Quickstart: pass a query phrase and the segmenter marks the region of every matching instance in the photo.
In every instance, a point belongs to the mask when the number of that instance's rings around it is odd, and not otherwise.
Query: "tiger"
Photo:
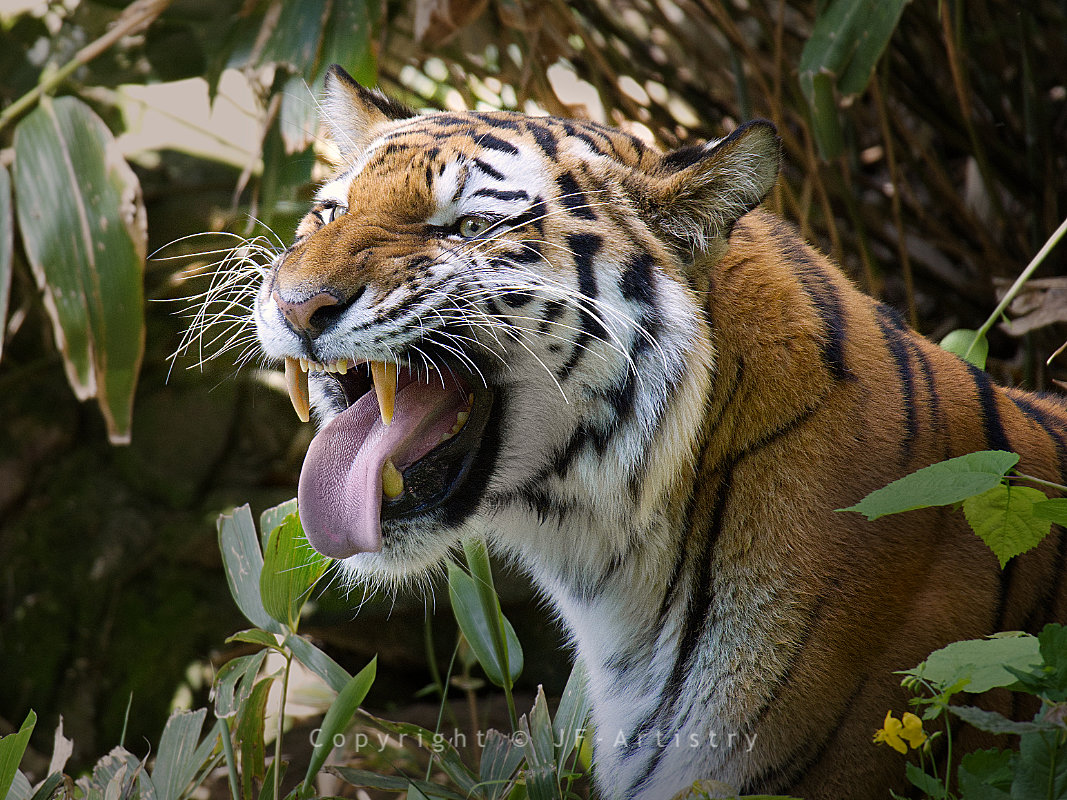
[[[594,779],[599,795],[616,800],[666,800],[703,778],[720,781],[743,793],[785,793],[806,798],[873,798],[904,790],[900,756],[871,741],[887,710],[907,708],[897,675],[948,642],[1066,618],[1065,533],[1059,529],[1005,569],[952,508],[919,510],[870,522],[836,511],[920,466],[985,448],[1020,452],[1020,471],[1057,483],[1067,478],[1067,406],[1060,398],[995,385],[986,374],[909,329],[894,310],[864,294],[788,223],[759,207],[777,181],[783,154],[774,124],[753,119],[719,140],[662,150],[623,130],[587,121],[504,111],[415,111],[334,66],[326,77],[323,115],[340,154],[337,172],[322,184],[292,243],[265,268],[251,314],[264,356],[281,367],[297,415],[318,425],[298,478],[298,512],[309,542],[355,585],[392,587],[428,580],[467,536],[485,536],[496,553],[524,568],[563,626],[588,682]]]

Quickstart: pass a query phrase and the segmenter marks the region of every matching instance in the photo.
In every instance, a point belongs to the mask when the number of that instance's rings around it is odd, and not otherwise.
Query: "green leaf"
[[[1009,666],[1019,670],[1029,670],[1041,663],[1038,638],[1023,634],[997,636],[993,638],[958,641],[936,651],[914,669],[905,671],[900,674],[918,677],[931,682],[941,691],[961,682],[968,692],[979,694],[996,687],[1012,686],[1018,679],[1005,668]]]
[[[522,760],[523,754],[522,749],[516,746],[511,738],[494,729],[489,729],[486,734],[479,767],[479,775],[482,789],[485,793],[486,800],[497,800],[506,796],[512,784],[512,779],[518,766]]]
[[[322,767],[333,748],[333,739],[336,734],[342,734],[352,717],[374,682],[376,671],[376,656],[366,667],[354,676],[340,692],[326,713],[320,727],[320,735],[315,742],[302,790],[304,796],[311,796],[314,779]]]
[[[256,653],[234,658],[227,662],[220,668],[214,684],[214,710],[217,718],[228,718],[235,715],[251,694],[258,673],[268,653],[266,649]]]
[[[871,521],[883,516],[921,508],[954,504],[988,491],[999,484],[1008,471],[1020,460],[1017,454],[1004,451],[991,450],[977,452],[939,462],[918,470],[870,493],[858,503],[837,511],[852,511],[863,514]]]
[[[1051,531],[1051,521],[1035,515],[1033,509],[1034,503],[1043,501],[1047,498],[1041,491],[1028,487],[998,484],[983,494],[965,499],[963,509],[968,522],[981,539],[987,544],[997,557],[1002,568],[1012,558],[1037,546]]]
[[[51,800],[58,790],[64,783],[64,775],[59,771],[48,776],[33,793],[30,800]]]
[[[270,536],[276,528],[282,524],[286,517],[298,513],[297,497],[265,510],[260,514],[259,527],[263,549],[266,549]]]
[[[217,523],[220,549],[230,591],[240,610],[253,625],[274,633],[284,634],[282,627],[265,610],[260,593],[260,578],[263,568],[263,557],[248,504],[238,508],[230,515],[220,515]]]
[[[449,594],[457,622],[487,676],[495,685],[504,686],[506,681],[510,687],[521,673],[523,664],[521,645],[512,626],[500,612],[498,603],[486,603],[474,579],[455,563],[449,563]],[[501,623],[505,626],[505,645],[499,649],[495,644],[493,628]]]
[[[841,94],[848,97],[864,91],[896,27],[907,0],[830,0],[818,14],[811,34],[803,49],[798,67],[798,77],[802,91],[816,120],[815,137],[824,158],[832,158],[840,153],[841,143],[833,97],[834,84]],[[834,111],[832,119],[827,114]]]
[[[953,706],[947,707],[950,712],[977,729],[995,734],[1022,734],[1045,730],[1062,730],[1062,728],[1052,723],[1034,722],[1018,722],[998,713],[971,706]]]
[[[328,655],[310,642],[294,633],[289,633],[285,638],[283,643],[298,661],[325,681],[336,692],[341,692],[351,679],[349,673]]]
[[[152,774],[152,781],[157,791],[157,800],[178,800],[203,763],[196,763],[195,757],[199,738],[206,712],[205,708],[193,712],[177,711],[168,719],[161,737]]]
[[[1014,775],[1014,767],[1015,753],[1009,750],[1000,750],[990,749],[975,751],[966,754],[962,757],[958,772],[959,787],[965,800],[1010,800],[1009,792]]]
[[[1016,773],[1011,789],[1012,800],[1067,800],[1067,751],[1062,742],[1062,728],[1055,732],[1038,732],[1025,734],[1020,739],[1019,755],[1016,764]]]
[[[294,71],[300,72],[309,83],[315,75],[329,0],[305,0],[298,3],[283,3],[278,21],[264,47],[259,63],[266,64],[271,62],[289,65]]]
[[[69,96],[56,99],[42,98],[38,107],[20,122],[15,133],[14,178],[19,226],[27,257],[51,319],[57,346],[62,354],[69,383],[80,400],[96,397],[106,422],[110,441],[116,445],[130,442],[133,398],[144,350],[145,337],[143,283],[147,235],[145,211],[138,180],[121,155],[107,126],[84,102]]]
[[[387,733],[406,738],[408,742],[415,742],[431,753],[436,763],[460,789],[464,793],[471,798],[481,797],[476,776],[467,766],[453,744],[445,737],[413,724],[396,722],[379,718],[361,710],[359,711],[361,721]]]
[[[1033,506],[1034,515],[1046,519],[1063,526],[1067,526],[1067,498],[1055,498],[1035,502]]]
[[[450,800],[469,800],[468,797],[428,782],[401,777],[380,775],[376,773],[364,770],[352,768],[331,766],[327,768],[328,772],[336,775],[350,785],[361,788],[368,788],[392,792],[418,790],[425,796]],[[409,793],[408,798],[416,797]]]
[[[6,800],[29,800],[34,793],[31,785],[25,775],[21,770],[16,770],[11,785],[6,794]],[[93,798],[87,798],[87,800],[93,800]]]
[[[0,738],[0,799],[6,797],[28,744],[37,720],[36,713],[30,710],[18,732]]]
[[[307,540],[296,514],[291,514],[271,533],[264,555],[264,564],[260,577],[260,591],[264,608],[272,617],[295,631],[299,623],[300,611],[314,586],[326,571],[331,561],[313,549]]]
[[[988,342],[984,335],[980,337],[976,330],[968,329],[956,329],[947,334],[941,341],[940,346],[944,349],[964,359],[979,369],[985,369],[989,347]]]
[[[275,794],[274,790],[275,782],[275,770],[279,763],[278,761],[272,761],[265,773],[258,797],[258,800],[275,800]],[[288,767],[288,763],[281,760],[281,773],[279,776],[279,783],[283,780]]]
[[[0,358],[2,358],[5,335],[7,327],[7,313],[9,305],[13,266],[13,218],[10,176],[6,168],[0,164]]]
[[[240,771],[242,782],[242,798],[251,798],[253,794],[253,779],[263,780],[265,776],[265,746],[264,735],[266,708],[271,686],[274,681],[274,676],[269,676],[257,681],[246,702],[239,707],[234,733],[235,738],[239,746]]]
[[[565,767],[565,762],[579,743],[589,715],[590,706],[586,688],[586,678],[584,670],[578,662],[572,669],[571,674],[565,687],[553,722],[557,749],[557,770],[562,774]]]
[[[941,781],[928,774],[923,770],[914,764],[909,762],[905,766],[906,776],[911,784],[919,789],[928,797],[938,799],[945,798],[947,794],[946,788]]]
[[[278,647],[278,640],[274,635],[258,628],[254,628],[235,633],[225,639],[225,643],[240,642],[259,645],[263,647],[275,649]]]

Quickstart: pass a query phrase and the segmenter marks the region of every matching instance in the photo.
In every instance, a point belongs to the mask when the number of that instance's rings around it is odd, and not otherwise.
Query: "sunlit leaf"
[[[43,296],[71,387],[79,399],[98,398],[112,444],[130,442],[133,397],[144,349],[143,275],[147,234],[144,205],[136,176],[120,155],[113,136],[99,117],[84,103],[72,96],[53,100],[46,98],[18,124],[15,134],[14,178],[19,228],[32,271]]]
[[[457,622],[487,676],[495,685],[513,684],[522,671],[523,662],[521,646],[512,626],[500,612],[498,603],[486,603],[473,578],[457,565],[450,563],[448,567],[449,575],[449,593]],[[504,652],[496,646],[492,630],[501,620],[503,624],[506,638]],[[505,678],[505,662],[507,666],[507,677]]]
[[[1041,491],[1028,487],[997,484],[985,493],[966,499],[962,505],[968,522],[983,541],[991,548],[1003,567],[1012,558],[1028,551],[1036,546],[1050,533],[1051,521],[1034,514],[1034,504],[1048,499]]]
[[[264,563],[260,578],[260,592],[264,608],[273,617],[293,630],[297,629],[300,612],[312,589],[325,572],[331,561],[313,549],[307,540],[296,514],[291,514],[271,532],[267,547],[264,552]]]
[[[1035,502],[1033,508],[1035,515],[1051,521],[1062,526],[1067,526],[1067,498],[1055,498]]]
[[[18,732],[0,738],[0,797],[6,797],[24,753],[37,720],[36,714],[31,710],[27,715]]]

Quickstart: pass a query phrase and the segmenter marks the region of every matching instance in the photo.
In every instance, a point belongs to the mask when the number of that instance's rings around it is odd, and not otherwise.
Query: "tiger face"
[[[460,537],[517,508],[542,517],[564,507],[617,524],[618,542],[542,543],[563,551],[584,548],[582,564],[618,556],[635,517],[647,519],[670,491],[696,438],[712,355],[697,295],[707,287],[688,272],[696,257],[721,248],[734,220],[761,200],[777,175],[779,144],[769,123],[754,123],[721,142],[662,155],[631,136],[598,125],[502,112],[416,114],[358,85],[338,68],[327,77],[327,115],[346,163],[318,192],[317,201],[259,289],[253,316],[265,354],[284,363],[293,403],[303,419],[313,407],[321,429],[308,451],[299,485],[299,512],[311,544],[358,575],[396,578],[419,573],[441,560]]]

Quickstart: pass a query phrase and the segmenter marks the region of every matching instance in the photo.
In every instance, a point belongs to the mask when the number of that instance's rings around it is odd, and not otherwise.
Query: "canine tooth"
[[[384,495],[390,499],[394,499],[400,495],[404,489],[403,476],[390,459],[387,459],[382,469],[382,487]]]
[[[309,363],[308,359],[301,357],[299,360],[299,365],[301,370],[306,373],[309,371]]]
[[[307,372],[301,368],[301,363],[296,359],[286,356],[284,365],[287,390],[291,401],[299,419],[304,422],[308,422],[310,418],[309,392]]]
[[[470,414],[468,411],[457,412],[457,424],[462,428],[466,423],[469,418]]]
[[[346,374],[348,369],[348,359],[340,359],[336,364],[335,371],[342,375]]]
[[[371,362],[372,379],[379,406],[382,421],[385,426],[390,425],[393,417],[397,379],[397,368],[395,364],[382,362]]]

